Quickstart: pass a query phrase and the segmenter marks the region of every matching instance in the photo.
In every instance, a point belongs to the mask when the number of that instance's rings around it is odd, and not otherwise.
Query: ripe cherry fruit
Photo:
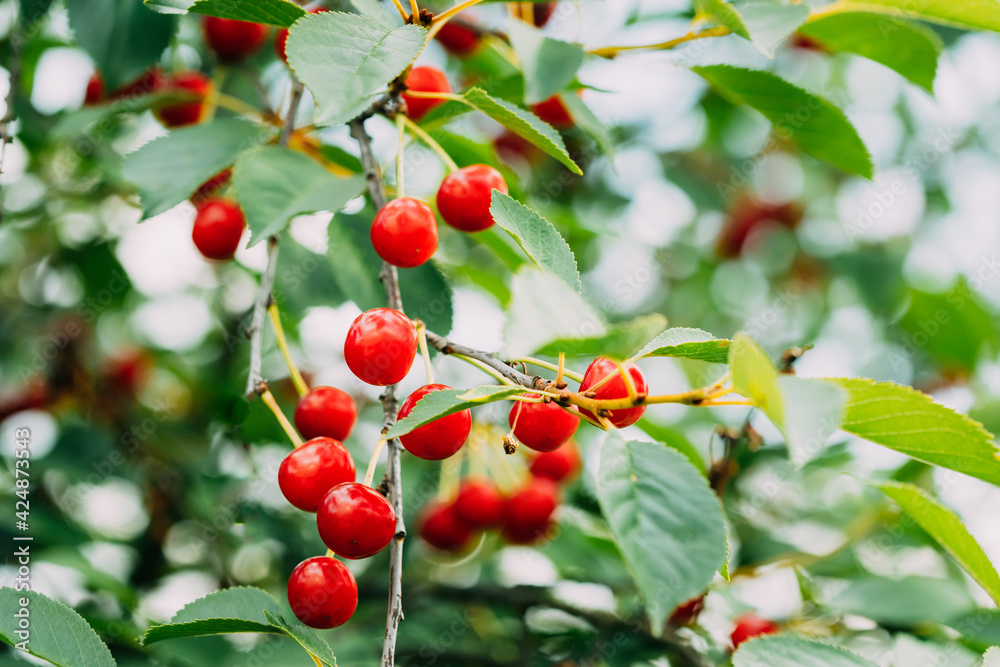
[[[415,67],[411,71],[405,82],[407,89],[417,92],[428,93],[450,93],[451,89],[445,74],[436,68],[428,67]],[[406,102],[407,113],[412,120],[419,121],[425,117],[431,110],[442,104],[445,100],[432,98],[416,97],[403,92],[402,99]]]
[[[137,97],[161,90],[165,86],[166,78],[162,70],[157,67],[153,67],[142,74],[135,79],[113,91],[110,95],[111,99],[119,99]]]
[[[490,211],[492,192],[495,189],[507,195],[508,189],[502,174],[494,168],[483,164],[477,164],[460,169],[448,175],[442,182],[437,193],[436,202],[442,219],[452,227],[461,231],[472,232],[482,231],[492,226],[495,222]]]
[[[433,210],[424,202],[408,197],[401,197],[393,200],[385,205],[377,214],[371,227],[370,236],[374,248],[379,256],[388,263],[401,268],[413,268],[425,263],[434,253],[438,244],[438,236],[436,220]]]
[[[396,531],[396,513],[386,498],[365,484],[349,482],[332,487],[321,502],[317,515],[317,525],[320,536],[326,546],[339,556],[350,559],[366,558],[379,552],[388,545]]]
[[[376,308],[363,313],[356,318],[349,329],[345,342],[344,352],[346,364],[358,378],[367,383],[378,386],[385,386],[397,383],[407,375],[415,359],[418,343],[417,331],[411,320],[397,310],[386,308]]]
[[[541,478],[532,478],[528,485],[510,497],[507,502],[505,523],[502,530],[502,539],[513,544],[532,544],[543,538],[551,527],[551,518],[558,503],[558,489],[552,481]]]
[[[463,57],[469,55],[476,50],[480,42],[480,36],[477,30],[467,25],[457,23],[453,20],[446,23],[440,28],[435,37],[447,52],[458,57]]]
[[[627,398],[629,394],[625,381],[621,374],[617,363],[607,357],[598,357],[590,364],[585,373],[580,386],[581,393],[593,390],[595,394],[594,398],[602,400]],[[645,404],[632,408],[618,409],[610,411],[609,421],[617,428],[623,428],[633,424],[641,418],[646,408]],[[632,363],[622,365],[631,378],[635,390],[638,395],[647,395],[648,389],[645,377],[641,370]],[[588,416],[596,418],[591,412],[582,410]],[[613,374],[613,377],[602,383],[605,377]],[[599,384],[598,388],[592,389]]]
[[[537,27],[543,27],[549,22],[556,8],[557,2],[547,2],[543,3],[535,3],[531,5],[531,19],[533,24]],[[518,7],[515,15],[523,20],[527,20],[525,13]]]
[[[530,471],[536,477],[548,479],[554,482],[562,482],[570,479],[577,474],[581,466],[581,461],[578,450],[573,442],[569,442],[552,451],[541,453],[534,458],[530,465]]]
[[[400,442],[409,453],[426,460],[443,460],[455,454],[464,444],[471,430],[471,411],[467,409],[460,412],[439,418],[415,429],[399,438]],[[400,408],[398,418],[403,419],[409,415],[420,400],[430,393],[443,390],[451,390],[448,386],[440,384],[428,384],[416,390],[406,398]]]
[[[553,402],[541,403],[515,402],[509,414],[509,424],[515,437],[526,446],[540,452],[550,452],[561,447],[573,436],[579,425],[579,416],[575,413],[575,409],[567,410]],[[539,394],[526,394],[530,398],[540,398]]]
[[[267,28],[263,24],[208,16],[203,18],[202,26],[206,44],[220,59],[225,61],[242,59],[253,53],[262,46],[267,36]]]
[[[467,546],[472,536],[472,529],[459,518],[454,505],[450,503],[434,502],[424,508],[418,521],[419,533],[424,540],[433,547],[439,550],[449,552],[457,552],[462,550]]]
[[[103,78],[99,72],[95,72],[88,81],[85,94],[84,105],[89,106],[96,105],[104,99],[105,93],[105,84]]]
[[[228,184],[231,179],[232,172],[232,168],[227,168],[205,181],[195,192],[190,198],[191,203],[197,208],[201,208],[206,202],[216,198]]]
[[[557,94],[533,106],[532,109],[536,116],[545,122],[557,129],[568,129],[574,125],[573,119],[564,103]]]
[[[283,494],[292,505],[306,512],[316,512],[327,492],[335,486],[347,482],[354,482],[356,475],[355,464],[350,454],[340,442],[328,437],[317,437],[308,441],[288,454],[280,465],[278,473],[278,483]]]
[[[462,484],[454,502],[454,509],[459,519],[472,528],[486,529],[496,527],[502,524],[505,507],[505,499],[495,484],[488,480],[472,479],[466,479]]]
[[[193,97],[194,99],[164,104],[155,109],[154,114],[166,127],[173,128],[195,124],[202,120],[206,106],[205,100],[211,88],[211,81],[199,72],[181,72],[161,83],[160,92],[168,93],[186,97]]]
[[[243,213],[237,204],[228,200],[219,199],[206,202],[198,209],[193,228],[192,237],[195,245],[205,258],[217,260],[227,260],[233,257],[237,249],[246,224]]]
[[[324,436],[340,441],[347,440],[357,420],[358,412],[357,405],[350,395],[339,389],[327,386],[316,386],[301,398],[295,410],[294,421],[297,429],[303,437],[309,439]]]
[[[754,614],[750,613],[740,617],[736,622],[736,626],[732,632],[730,637],[734,650],[743,643],[755,637],[766,635],[775,634],[780,631],[780,626],[773,621],[767,619],[763,619]]]
[[[357,607],[358,595],[356,580],[348,568],[341,562],[325,556],[320,556],[307,559],[299,564],[290,575],[287,590],[289,604],[294,614],[304,624],[317,629],[327,629],[337,627],[349,620]]]

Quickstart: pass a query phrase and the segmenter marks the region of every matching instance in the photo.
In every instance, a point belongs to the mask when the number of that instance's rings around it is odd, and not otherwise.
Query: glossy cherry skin
[[[669,618],[670,625],[676,627],[693,625],[697,619],[704,607],[704,601],[705,595],[703,594],[692,598],[679,605],[674,609]]]
[[[203,18],[202,26],[206,44],[220,59],[225,61],[238,60],[246,57],[258,50],[267,39],[267,27],[258,23],[207,16]]]
[[[567,411],[555,403],[537,403],[515,402],[509,414],[509,424],[515,437],[524,445],[539,452],[550,452],[559,448],[571,439],[578,427],[580,419],[574,409]],[[527,394],[526,397],[539,398],[539,394]]]
[[[309,439],[323,436],[342,441],[347,439],[355,426],[358,414],[357,405],[351,396],[338,388],[326,386],[313,387],[299,402],[294,413],[294,421],[297,429],[303,437]]]
[[[103,100],[105,95],[105,86],[103,78],[99,73],[95,72],[88,81],[85,94],[84,103],[85,106],[91,106],[97,104]]]
[[[629,394],[625,382],[618,369],[618,365],[610,359],[603,357],[598,357],[587,368],[580,386],[580,393],[589,391],[609,374],[616,375],[595,389],[595,398],[604,400],[611,399],[627,398]],[[616,428],[623,428],[633,424],[641,418],[647,406],[642,405],[634,408],[612,410],[609,419]],[[633,364],[625,364],[624,367],[631,377],[637,394],[648,394],[648,386],[644,375],[640,369]],[[594,417],[592,413],[582,410],[587,415]]]
[[[413,268],[425,263],[434,253],[438,244],[438,236],[436,218],[432,209],[424,202],[408,197],[402,197],[390,201],[377,213],[370,230],[370,237],[374,248],[379,256],[388,263],[401,268]]]
[[[316,512],[327,493],[336,485],[354,481],[356,476],[355,464],[349,452],[339,441],[326,437],[318,437],[308,441],[288,454],[280,465],[278,473],[278,483],[283,494],[292,505],[303,511]]]
[[[109,95],[110,99],[119,99],[136,97],[148,94],[162,89],[165,84],[166,78],[162,70],[157,67],[148,70],[134,80],[118,88]]]
[[[528,485],[507,499],[506,516],[501,536],[508,542],[514,544],[533,544],[546,536],[551,526],[551,518],[558,504],[559,497],[558,488],[552,481],[541,478],[532,478]]]
[[[531,108],[537,117],[557,129],[568,129],[574,125],[573,119],[565,105],[558,95],[555,95],[535,105]]]
[[[416,355],[418,343],[417,331],[411,320],[399,311],[388,308],[377,308],[365,312],[358,316],[350,327],[345,341],[344,354],[347,365],[358,378],[367,383],[378,386],[385,386],[397,383],[407,375]]]
[[[740,617],[736,622],[736,626],[732,632],[730,637],[734,650],[746,641],[755,637],[773,634],[780,632],[780,626],[771,620],[763,619],[751,613]]]
[[[461,57],[469,55],[476,50],[480,43],[480,35],[476,30],[465,25],[459,24],[452,20],[441,27],[434,37],[443,47],[450,54]]]
[[[423,540],[436,549],[448,552],[458,552],[468,546],[473,534],[473,529],[460,519],[452,503],[434,502],[423,509],[418,520],[419,533]]]
[[[482,231],[492,226],[495,222],[490,211],[492,192],[495,188],[506,195],[509,191],[501,173],[488,165],[479,164],[462,168],[448,175],[442,182],[437,193],[436,202],[442,219],[452,227],[461,231],[472,232]]]
[[[294,569],[289,578],[287,591],[289,604],[296,617],[304,624],[317,629],[327,629],[339,626],[351,618],[357,607],[358,595],[356,580],[348,568],[338,560],[324,556],[318,556],[303,561]]]
[[[365,558],[376,554],[388,545],[396,531],[396,513],[386,498],[367,485],[355,482],[348,482],[332,487],[321,502],[317,515],[317,524],[319,535],[328,548],[341,557],[351,559]]]
[[[428,67],[415,67],[411,71],[405,82],[408,89],[419,92],[436,93],[450,93],[451,89],[445,74],[436,68]],[[433,109],[442,104],[444,100],[411,96],[404,92],[401,97],[406,103],[408,116],[415,121],[420,121]]]
[[[466,479],[462,484],[454,502],[454,509],[459,519],[471,528],[486,529],[500,526],[503,522],[506,504],[505,499],[495,484],[488,480],[480,479]]]
[[[192,238],[196,247],[205,258],[216,260],[231,260],[237,249],[246,224],[244,216],[238,205],[228,200],[212,200],[203,204],[197,211],[192,232]]]
[[[568,442],[559,448],[549,452],[541,453],[533,459],[530,465],[530,471],[536,477],[548,479],[554,482],[563,482],[572,479],[579,471],[582,463],[576,445],[572,442]]]
[[[413,455],[426,460],[443,460],[455,454],[464,444],[471,430],[471,411],[467,409],[460,412],[440,418],[417,428],[399,438],[405,449]],[[402,419],[410,414],[419,400],[432,392],[452,389],[443,384],[428,384],[416,390],[405,399],[400,408],[398,418]]]
[[[200,186],[190,198],[191,203],[195,205],[196,208],[200,208],[213,199],[217,199],[219,195],[229,183],[231,179],[232,172],[231,168],[227,168],[207,180]]]
[[[211,83],[209,79],[199,72],[182,72],[163,82],[160,88],[162,92],[188,96],[192,96],[196,99],[164,104],[155,109],[154,114],[166,127],[173,128],[195,124],[201,121],[205,108],[205,99],[211,88]]]
[[[287,56],[285,50],[285,48],[288,36],[288,28],[282,28],[277,31],[274,44],[275,52],[280,59],[287,64]],[[330,10],[320,8],[315,8],[308,11],[313,14],[326,12]]]

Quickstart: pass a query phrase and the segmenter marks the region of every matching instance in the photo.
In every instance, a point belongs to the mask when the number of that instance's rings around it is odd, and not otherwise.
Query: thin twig
[[[515,369],[492,354],[450,342],[445,338],[428,330],[426,334],[428,343],[442,354],[454,354],[477,360],[496,371],[503,377],[519,385],[530,389],[545,390],[552,382],[539,376],[530,376]]]
[[[284,146],[288,146],[294,127],[295,118],[297,114],[300,103],[304,93],[304,84],[293,75],[293,81],[292,94],[284,124],[279,137],[279,145]]]

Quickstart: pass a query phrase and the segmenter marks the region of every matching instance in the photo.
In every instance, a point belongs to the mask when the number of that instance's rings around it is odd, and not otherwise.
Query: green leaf
[[[239,619],[267,626],[271,624],[264,614],[265,610],[280,615],[280,607],[273,597],[261,589],[250,587],[233,587],[214,592],[187,604],[171,618],[171,623],[188,623],[197,621],[224,618]]]
[[[362,175],[339,179],[318,163],[302,153],[278,146],[266,146],[242,155],[236,164],[233,173],[233,185],[251,231],[249,247],[284,229],[292,217],[301,214],[322,211],[337,212],[352,199],[360,195],[366,185]]]
[[[21,21],[24,26],[30,26],[38,23],[46,17],[52,4],[53,0],[19,0],[21,15]]]
[[[242,152],[274,137],[275,130],[237,119],[219,119],[208,123],[177,129],[164,136],[146,144],[125,158],[122,169],[123,178],[138,187],[144,220],[164,212],[190,197],[202,183],[234,163]]]
[[[1000,604],[1000,576],[981,547],[956,514],[942,505],[919,488],[909,484],[894,482],[875,485],[892,499],[925,531],[950,553],[961,566],[990,596],[996,603]]]
[[[828,603],[829,608],[846,613],[855,614],[888,625],[898,627],[910,627],[930,623],[940,623],[971,610],[975,604],[963,581],[933,577],[911,576],[896,579],[871,576],[853,580]]]
[[[515,240],[525,253],[538,267],[559,277],[578,292],[582,289],[581,281],[575,256],[568,244],[554,227],[536,212],[505,194],[494,189],[490,210],[495,222]]]
[[[904,362],[924,351],[948,371],[973,371],[982,355],[997,348],[998,334],[991,314],[980,304],[978,299],[964,282],[943,293],[930,293],[914,290],[909,294],[910,306],[898,322],[908,335],[902,340],[903,350],[893,355],[905,355],[899,360]]]
[[[917,85],[932,93],[939,55],[942,48],[941,41],[934,32],[918,24],[877,14],[852,12],[830,14],[804,24],[797,31],[830,51],[855,53],[891,68]]]
[[[683,455],[697,468],[704,474],[709,469],[700,453],[685,435],[679,431],[651,422],[647,416],[639,420],[636,424],[641,430],[655,440],[675,449]]]
[[[664,331],[648,342],[635,356],[633,360],[654,356],[665,356],[691,359],[713,363],[728,363],[730,340],[717,339],[711,334],[700,329],[676,327]]]
[[[523,21],[511,20],[508,32],[511,44],[519,59],[524,78],[524,100],[526,104],[534,104],[544,101],[570,84],[583,61],[584,50],[578,45],[546,37],[542,31]]]
[[[363,311],[386,305],[385,292],[378,279],[378,271],[381,261],[371,244],[368,225],[371,218],[360,215],[348,215],[340,213],[334,216],[328,228],[329,241],[328,246],[328,255],[335,280],[341,291]]]
[[[602,153],[609,158],[615,158],[615,132],[602,123],[584,102],[580,96],[572,93],[561,93],[559,96],[576,125],[588,135],[594,139]]]
[[[742,644],[733,656],[733,667],[877,667],[876,664],[848,650],[819,641],[785,634],[779,634],[755,638]]]
[[[463,98],[467,103],[493,119],[511,131],[525,139],[561,162],[576,174],[583,174],[582,170],[573,160],[567,151],[561,135],[553,128],[533,114],[511,103],[492,97],[480,88],[474,87],[464,93]]]
[[[752,401],[758,407],[780,428],[784,422],[784,403],[776,369],[764,350],[747,336],[741,333],[735,336],[729,348],[729,364],[731,369],[733,390]]]
[[[264,614],[271,625],[284,631],[285,634],[293,639],[312,655],[318,658],[331,667],[337,667],[337,662],[333,652],[327,641],[320,636],[316,631],[299,623],[291,623],[278,613],[265,610]]]
[[[1000,453],[993,442],[993,436],[977,422],[933,401],[930,397],[909,387],[858,378],[840,378],[832,380],[848,391],[848,401],[842,430],[903,453],[913,458],[972,476],[1000,486]]]
[[[32,590],[18,591],[9,587],[0,587],[0,608],[4,609],[0,617],[0,639],[14,647],[22,641],[30,654],[48,661],[60,667],[114,667],[115,661],[108,648],[96,633],[78,613],[61,603]],[[23,618],[16,615],[23,609],[28,611],[28,636],[17,634],[25,630],[18,624]],[[27,605],[21,605],[22,600],[27,600]]]
[[[173,17],[151,11],[141,3],[136,1],[122,2],[115,0],[67,0],[67,7],[71,26],[79,44],[92,58],[108,89],[113,90],[139,76],[150,66],[157,62],[172,39],[176,23]]]
[[[844,8],[853,11],[868,11],[900,15],[967,29],[982,29],[1000,32],[1000,3],[995,0],[964,0],[960,2],[953,0],[923,0],[916,2],[909,0],[849,0]]]
[[[679,452],[660,443],[626,442],[618,431],[613,431],[606,436],[601,452],[600,470],[597,481],[600,506],[644,602],[653,634],[659,636],[669,615],[677,605],[703,592],[727,558],[726,530],[720,502],[703,475]]]
[[[751,38],[748,30],[739,12],[731,3],[724,0],[695,0],[694,4],[697,14],[703,15],[719,25],[727,28],[733,33],[749,40]]]
[[[832,435],[840,428],[844,417],[847,394],[838,385],[823,380],[783,375],[778,377],[778,383],[784,405],[783,423],[779,425],[785,437],[791,461],[798,466],[803,465],[820,453]]]
[[[983,657],[983,663],[981,667],[1000,667],[1000,648],[996,647],[992,647],[987,650]]]
[[[286,48],[287,60],[297,76],[313,94],[317,107],[316,123],[334,125],[349,121],[364,111],[371,103],[377,93],[406,69],[423,48],[426,30],[416,25],[407,25],[396,28],[373,17],[339,12],[326,12],[317,14],[307,14],[290,28]]]
[[[604,333],[591,337],[564,338],[548,343],[537,351],[537,355],[557,357],[560,352],[565,352],[567,356],[586,357],[606,356],[612,358],[622,360],[628,359],[653,333],[660,331],[666,326],[667,321],[665,316],[655,313],[608,326]]]
[[[720,94],[734,104],[745,104],[759,111],[773,123],[778,134],[793,139],[804,152],[818,159],[826,161],[846,171],[871,178],[873,171],[870,155],[854,128],[840,110],[827,100],[812,94],[770,73],[725,65],[694,67],[693,70],[707,80]]]
[[[289,0],[198,0],[190,6],[188,11],[209,16],[253,22],[286,28],[290,26],[307,13],[305,10]]]
[[[750,34],[750,38],[754,45],[763,53],[769,57],[773,57],[775,47],[809,18],[809,7],[805,4],[780,4],[773,2],[758,1],[745,4],[740,6],[744,22]]]
[[[400,288],[405,313],[412,319],[420,319],[431,330],[444,335],[451,331],[453,323],[453,291],[440,268],[433,260],[418,267],[410,269],[399,269]]]
[[[196,0],[144,0],[145,6],[154,11],[167,14],[185,14]]]
[[[389,439],[398,437],[434,420],[474,407],[505,399],[528,392],[526,388],[507,385],[485,385],[469,389],[453,389],[437,391],[427,394],[417,402],[412,411],[408,416],[396,422],[384,436]]]

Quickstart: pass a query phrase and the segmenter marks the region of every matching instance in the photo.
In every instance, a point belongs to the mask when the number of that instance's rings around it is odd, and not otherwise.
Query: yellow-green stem
[[[272,412],[291,442],[293,443],[296,448],[302,446],[304,442],[282,411],[273,395],[268,388],[259,393],[262,400]]]
[[[409,118],[402,114],[396,118],[403,118],[406,126],[414,136],[418,138],[434,152],[442,161],[446,166],[450,174],[460,168],[438,142],[433,139],[425,130]]]
[[[378,442],[369,462],[363,482],[367,486],[371,486],[374,479],[374,475],[376,470],[378,461],[382,451],[387,442],[387,441],[381,438]]]
[[[289,370],[291,379],[300,397],[305,396],[309,391],[308,385],[292,360],[286,338],[284,333],[276,303],[272,302],[268,308],[268,313],[272,322],[278,346]]]

